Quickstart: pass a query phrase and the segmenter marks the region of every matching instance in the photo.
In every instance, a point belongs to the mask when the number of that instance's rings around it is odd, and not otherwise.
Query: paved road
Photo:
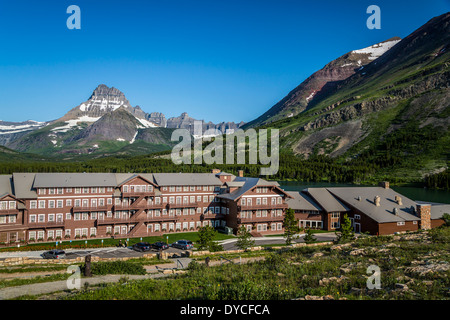
[[[145,253],[138,252],[131,249],[131,247],[124,248],[112,247],[106,247],[108,248],[78,249],[65,249],[66,257],[69,258],[83,257],[87,255],[97,256],[101,258],[139,257],[140,257]],[[0,252],[0,259],[11,257],[18,257],[41,258],[42,251],[25,251],[19,252]],[[275,236],[273,237],[263,237],[253,238],[256,246],[263,245],[268,245],[285,244],[285,239],[281,236]],[[224,250],[233,250],[238,249],[236,246],[237,238],[224,240],[218,242],[223,245]],[[336,237],[334,233],[319,233],[314,235],[318,241],[333,241]],[[171,247],[164,252],[173,253],[181,253],[182,250]],[[300,234],[298,238],[293,241],[297,242],[304,242],[303,238],[304,234]],[[159,252],[153,249],[148,252]]]

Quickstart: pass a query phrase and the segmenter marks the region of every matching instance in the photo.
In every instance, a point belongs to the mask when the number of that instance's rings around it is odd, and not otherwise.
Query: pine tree
[[[293,209],[290,208],[286,210],[286,212],[285,217],[283,223],[285,232],[284,233],[285,238],[286,240],[286,244],[289,245],[292,243],[293,236],[298,233],[300,229],[298,225],[298,221],[295,217],[295,213]]]
[[[315,238],[313,234],[312,229],[308,228],[305,230],[305,234],[304,239],[305,243],[307,243],[307,244],[316,242],[317,239]]]
[[[352,224],[350,219],[347,214],[345,214],[343,219],[343,223],[341,225],[341,229],[340,227],[339,232],[336,232],[338,242],[346,242],[350,241],[354,239],[354,233]]]
[[[243,250],[247,250],[247,249],[252,247],[255,243],[255,241],[251,239],[251,235],[249,231],[247,230],[245,226],[242,225],[239,229],[238,232],[238,239],[236,245],[239,249]]]

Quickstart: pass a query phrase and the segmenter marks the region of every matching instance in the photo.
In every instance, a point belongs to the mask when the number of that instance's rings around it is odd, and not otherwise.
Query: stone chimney
[[[389,182],[387,181],[383,181],[379,183],[379,186],[385,189],[389,189]]]
[[[378,195],[374,197],[374,203],[378,208],[380,205],[380,199],[381,201],[380,195],[379,197]]]
[[[239,170],[238,173],[238,177],[243,177],[244,175],[244,171],[243,170]]]
[[[396,195],[395,198],[395,203],[396,201],[398,205],[402,205],[402,198],[400,196]]]
[[[426,230],[431,229],[431,205],[429,204],[417,204],[416,209],[417,214],[420,219],[420,228]]]

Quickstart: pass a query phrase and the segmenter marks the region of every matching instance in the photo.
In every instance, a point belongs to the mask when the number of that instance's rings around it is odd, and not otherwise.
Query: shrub
[[[112,262],[104,262],[92,263],[91,268],[92,274],[98,275],[117,274],[147,274],[144,268],[142,265],[125,261],[114,261]],[[83,265],[82,272],[84,272],[84,267]]]

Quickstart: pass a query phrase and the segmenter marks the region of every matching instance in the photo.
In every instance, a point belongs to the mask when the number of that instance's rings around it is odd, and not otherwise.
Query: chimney
[[[402,198],[400,196],[396,195],[395,198],[395,203],[396,201],[398,205],[402,205]]]
[[[378,208],[380,205],[380,199],[381,201],[380,195],[379,197],[378,195],[374,197],[374,203]]]
[[[397,216],[398,216],[398,208],[393,208],[393,214]]]
[[[385,189],[389,189],[389,182],[387,181],[383,181],[379,183],[379,186]]]
[[[426,230],[431,229],[431,205],[429,204],[417,204],[416,209],[417,207],[416,213],[417,211],[417,214],[420,219],[420,228]]]
[[[241,177],[245,176],[244,175],[244,171],[243,170],[239,170],[238,172],[238,176]]]

